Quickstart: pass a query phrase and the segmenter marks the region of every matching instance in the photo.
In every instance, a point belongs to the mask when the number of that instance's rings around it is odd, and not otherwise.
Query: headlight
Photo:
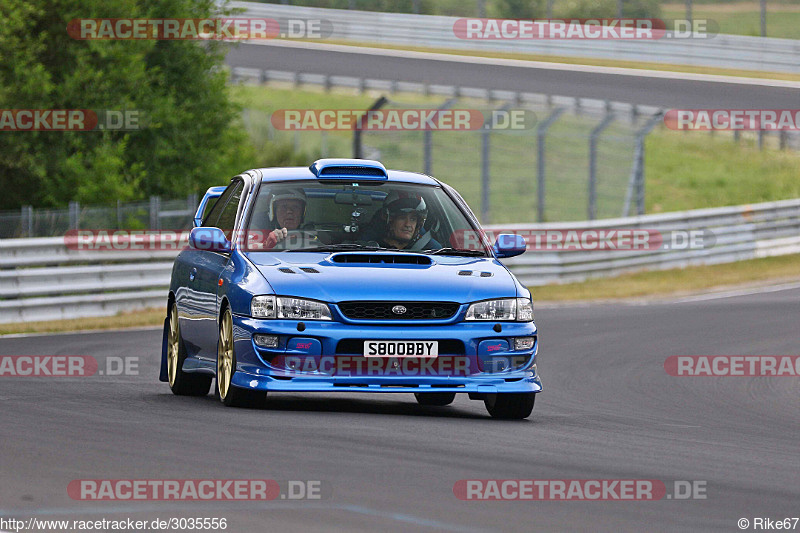
[[[532,300],[527,298],[517,298],[517,316],[516,320],[522,322],[530,322],[534,320],[534,316],[533,305]]]
[[[309,320],[332,320],[329,307],[324,303],[312,300],[297,298],[274,296],[271,295],[267,296],[255,296],[251,302],[251,315],[256,318],[271,318],[286,319]]]
[[[470,305],[465,316],[465,320],[476,321],[512,321],[529,322],[533,320],[533,308],[532,301],[527,298],[503,298],[505,299],[489,300],[475,303]]]
[[[276,318],[276,297],[271,295],[267,296],[256,296],[251,299],[251,316],[257,318]]]

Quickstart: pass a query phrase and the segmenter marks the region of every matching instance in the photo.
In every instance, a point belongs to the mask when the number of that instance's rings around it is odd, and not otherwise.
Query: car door
[[[217,297],[218,281],[222,272],[230,259],[230,254],[190,248],[185,254],[187,278],[184,282],[187,288],[185,301],[179,303],[179,312],[183,306],[180,322],[183,338],[188,354],[203,360],[211,361],[216,359],[218,329],[217,324],[218,304]],[[203,227],[217,227],[223,230],[230,241],[243,191],[244,184],[242,178],[235,178],[219,199],[203,222]]]

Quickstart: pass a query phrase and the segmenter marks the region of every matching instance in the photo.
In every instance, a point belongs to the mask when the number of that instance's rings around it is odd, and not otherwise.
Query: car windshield
[[[479,232],[470,223],[467,217],[441,187],[406,183],[356,184],[327,184],[316,181],[266,183],[262,184],[252,209],[246,234],[246,250],[251,251],[275,250],[280,251],[395,250],[443,255],[487,256],[487,249]]]

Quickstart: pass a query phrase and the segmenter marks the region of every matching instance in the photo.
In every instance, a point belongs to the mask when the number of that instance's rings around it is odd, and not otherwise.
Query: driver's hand
[[[275,236],[276,242],[279,243],[284,239],[285,239],[289,231],[285,228],[281,228],[279,229],[273,230],[273,232],[272,232]]]

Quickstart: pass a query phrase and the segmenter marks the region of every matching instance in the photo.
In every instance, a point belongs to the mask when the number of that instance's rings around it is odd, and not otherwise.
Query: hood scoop
[[[413,265],[424,265],[428,266],[432,264],[430,256],[405,253],[399,254],[377,254],[355,253],[340,253],[331,256],[328,261],[338,264],[390,264]]]
[[[460,270],[458,273],[459,276],[470,276],[491,277],[494,275],[492,272],[484,271],[479,272],[468,270]]]

